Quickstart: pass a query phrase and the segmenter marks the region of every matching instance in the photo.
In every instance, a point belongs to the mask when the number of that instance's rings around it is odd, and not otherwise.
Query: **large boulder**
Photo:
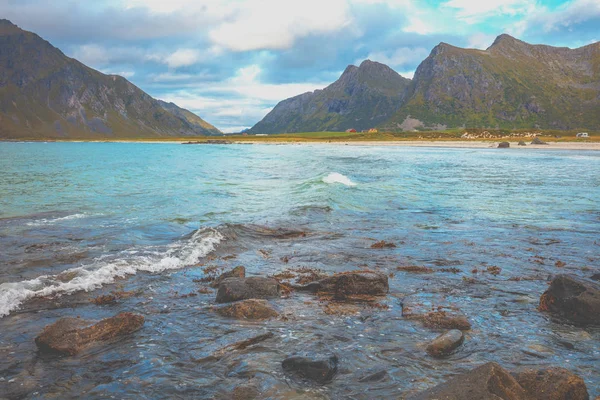
[[[123,312],[113,317],[105,319],[95,323],[77,318],[66,317],[61,319],[54,323],[45,327],[41,334],[35,338],[35,343],[41,351],[51,352],[72,355],[76,354],[88,346],[97,343],[111,341],[121,336],[130,334],[140,329],[144,323],[144,317],[140,315],[127,312]]]
[[[431,342],[428,345],[426,349],[427,353],[434,357],[442,357],[448,355],[459,346],[463,343],[464,339],[464,335],[461,330],[453,329],[439,336]]]
[[[245,267],[243,266],[237,266],[231,270],[226,272],[222,274],[213,281],[210,285],[210,287],[214,288],[218,288],[221,282],[226,279],[229,278],[245,278]]]
[[[305,357],[297,356],[286,358],[282,363],[283,370],[289,373],[295,374],[301,377],[315,382],[320,384],[324,384],[332,381],[338,370],[338,357],[334,355],[328,356],[330,357],[319,359],[313,359]]]
[[[277,317],[278,313],[270,306],[269,302],[263,299],[247,299],[219,307],[214,309],[218,314],[225,317],[244,319],[261,320]]]
[[[532,140],[531,144],[538,145],[546,145],[548,144],[537,137],[536,137]]]
[[[376,272],[364,271],[351,271],[349,272],[339,273],[321,280],[314,284],[310,284],[306,286],[313,286],[316,291],[330,293],[339,299],[343,299],[357,295],[378,296],[386,295],[389,291],[388,278],[385,274]]]
[[[223,280],[219,286],[216,298],[216,303],[226,303],[248,299],[263,299],[279,297],[279,284],[276,279],[261,277],[250,277],[248,278],[227,278]]]
[[[498,148],[508,148],[510,147],[510,143],[508,142],[501,142],[498,144]]]
[[[429,400],[433,399],[448,400],[529,400],[529,396],[526,392],[511,374],[496,363],[490,362],[465,373],[455,376],[445,382],[408,398],[411,400]]]
[[[524,388],[532,400],[589,400],[589,395],[585,383],[580,377],[563,368],[550,368],[541,370],[527,370],[513,375],[518,383]]]
[[[558,275],[552,281],[550,287],[541,295],[539,311],[547,311],[560,316],[572,322],[580,324],[600,324],[600,289],[594,284],[579,280],[571,276],[565,275]]]

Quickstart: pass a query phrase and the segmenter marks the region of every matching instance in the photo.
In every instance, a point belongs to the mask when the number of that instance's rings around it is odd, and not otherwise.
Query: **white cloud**
[[[460,20],[470,24],[477,23],[489,17],[503,15],[513,16],[526,14],[536,10],[536,0],[480,0],[476,1],[470,0],[450,0],[442,4],[442,7],[450,8],[456,10],[457,16]]]
[[[530,28],[541,27],[545,32],[549,32],[561,29],[570,29],[574,26],[587,21],[600,18],[600,0],[574,0],[564,4],[556,9],[551,11],[546,7],[542,7],[527,16],[528,17],[516,25],[516,28],[522,32]]]
[[[175,68],[192,65],[196,63],[200,60],[201,56],[200,52],[195,49],[178,49],[173,53],[167,56],[163,61],[171,68]]]
[[[384,51],[369,53],[367,58],[373,61],[377,61],[392,67],[398,67],[403,66],[406,64],[418,64],[428,56],[430,51],[428,49],[421,47],[413,48],[403,47],[390,52],[382,52]]]
[[[483,50],[488,48],[493,42],[496,37],[495,35],[491,35],[480,33],[476,33],[468,37],[468,48],[482,49]]]
[[[235,16],[229,21],[225,21],[215,28],[211,30],[209,35],[213,42],[234,51],[246,51],[262,49],[286,49],[291,47],[297,39],[310,35],[319,34],[337,31],[349,25],[351,19],[346,0],[309,0],[289,2],[278,0],[251,0],[240,5]]]
[[[118,75],[123,77],[127,79],[129,79],[135,75],[135,72],[133,71],[122,71],[104,70],[99,71],[107,75]]]
[[[421,35],[425,35],[430,34],[435,32],[437,30],[432,25],[425,22],[420,18],[412,15],[409,19],[409,24],[403,28],[403,31],[409,33],[416,33]]]

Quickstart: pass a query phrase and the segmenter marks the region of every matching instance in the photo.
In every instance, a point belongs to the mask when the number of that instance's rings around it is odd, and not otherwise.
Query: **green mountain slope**
[[[443,43],[434,48],[429,57],[421,63],[408,90],[406,102],[390,120],[379,126],[390,131],[422,126],[429,127],[498,127],[503,128],[600,129],[600,42],[576,49],[560,48],[543,45],[531,45],[506,35],[500,35],[488,50],[461,49]]]
[[[258,123],[250,129],[249,133],[280,133],[326,131],[342,131],[348,129],[362,130],[372,128],[381,123],[388,120],[400,106],[405,92],[410,82],[385,65],[367,60],[358,67],[349,65],[338,80],[324,89],[302,94],[282,101]]]
[[[7,20],[0,20],[0,139],[71,138],[87,139],[209,135],[220,134],[219,130],[192,113],[177,106],[156,100],[122,77],[102,74],[65,55],[59,50],[35,34],[21,29]]]

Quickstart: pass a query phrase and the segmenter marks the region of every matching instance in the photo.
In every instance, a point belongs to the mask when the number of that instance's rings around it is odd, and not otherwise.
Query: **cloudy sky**
[[[600,0],[227,0],[107,0],[103,1],[49,0],[0,0],[0,18],[7,18],[22,28],[37,33],[67,54],[102,72],[122,75],[153,96],[189,109],[226,132],[238,131],[256,123],[280,100],[325,86],[337,79],[348,64],[357,64],[366,58],[387,64],[405,77],[411,77],[418,65],[440,41],[462,47],[487,48],[498,34],[508,33],[527,42],[576,47],[600,40]]]

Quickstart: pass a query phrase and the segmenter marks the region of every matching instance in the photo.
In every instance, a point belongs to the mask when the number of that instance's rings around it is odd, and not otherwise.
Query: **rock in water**
[[[528,400],[529,397],[525,391],[512,375],[499,365],[491,362],[483,365],[463,374],[454,377],[444,383],[438,385],[425,391],[408,398],[410,400],[429,400],[433,399],[456,400],[496,400],[500,399],[507,400]]]
[[[386,295],[389,290],[388,279],[387,275],[381,273],[364,271],[351,271],[353,272],[339,273],[319,281],[319,287],[318,291],[333,293],[336,298],[342,299],[356,295]]]
[[[332,355],[326,359],[322,359],[316,360],[298,356],[286,358],[282,363],[283,370],[289,373],[294,373],[306,379],[311,380],[320,384],[324,384],[332,381],[338,370],[338,359],[336,355]]]
[[[277,297],[279,296],[279,285],[276,279],[260,277],[252,277],[248,278],[227,278],[223,280],[219,286],[216,298],[216,303],[226,303],[248,299],[263,299]]]
[[[123,312],[113,317],[102,320],[94,325],[92,322],[72,317],[62,318],[53,324],[46,326],[40,335],[35,338],[35,342],[39,349],[43,351],[60,353],[72,355],[76,354],[86,347],[95,343],[110,341],[118,337],[132,333],[140,329],[144,323],[144,317],[140,315],[127,312]]]
[[[445,356],[449,354],[455,349],[463,343],[464,339],[463,333],[459,330],[453,329],[439,336],[435,339],[427,346],[426,350],[429,355],[436,357],[441,357]]]
[[[583,379],[567,370],[562,368],[550,368],[537,371],[535,370],[527,370],[513,375],[518,383],[524,388],[532,400],[589,400],[589,395]]]
[[[558,275],[553,279],[549,288],[541,297],[539,307],[540,311],[547,311],[561,316],[573,322],[581,324],[600,324],[600,289],[591,284],[567,275]]]
[[[230,317],[244,319],[261,320],[279,316],[278,314],[270,305],[266,300],[260,299],[248,299],[226,305],[215,309],[218,314],[225,317]]]
[[[498,144],[498,148],[508,148],[510,147],[510,143],[508,142],[501,142]]]
[[[237,266],[231,270],[226,272],[222,274],[213,281],[210,285],[210,287],[214,288],[218,288],[221,282],[226,279],[229,278],[245,278],[245,267],[241,266]]]

